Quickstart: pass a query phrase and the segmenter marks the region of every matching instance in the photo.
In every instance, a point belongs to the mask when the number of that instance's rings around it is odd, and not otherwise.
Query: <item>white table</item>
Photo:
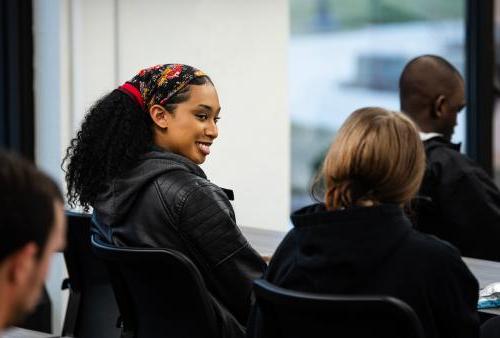
[[[240,227],[240,228],[244,235],[256,251],[263,256],[272,256],[277,247],[287,233],[282,231],[268,230],[250,227]]]
[[[0,337],[5,338],[59,338],[59,336],[36,331],[28,330],[20,328],[14,327],[7,330],[2,334],[0,332]]]
[[[496,282],[500,282],[500,262],[489,261],[485,260],[463,257],[464,262],[465,262],[478,281],[481,289],[482,288],[489,284]],[[493,308],[491,309],[485,309],[479,310],[482,312],[495,315],[500,315],[500,308]]]

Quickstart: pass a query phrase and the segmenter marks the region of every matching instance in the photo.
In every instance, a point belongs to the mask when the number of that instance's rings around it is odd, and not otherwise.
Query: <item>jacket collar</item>
[[[433,132],[427,133],[423,132],[419,132],[420,139],[425,142],[426,141],[434,137],[439,137],[444,138],[442,134]]]
[[[332,211],[327,210],[323,203],[318,203],[300,209],[292,214],[291,218],[295,227],[305,227],[313,225],[323,225],[361,222],[365,224],[367,219],[375,221],[393,218],[398,218],[405,219],[404,213],[401,207],[395,204],[382,204],[378,206],[370,207],[352,207],[347,209]]]
[[[422,139],[426,145],[435,144],[440,144],[445,146],[458,152],[460,152],[461,147],[461,143],[453,143],[447,140],[439,134],[438,134],[426,139]]]
[[[99,220],[105,224],[110,225],[120,220],[128,213],[136,198],[147,185],[151,184],[154,180],[160,176],[174,172],[184,171],[206,179],[206,175],[200,167],[190,160],[182,156],[170,152],[159,150],[155,148],[140,157],[136,166],[119,177],[115,178],[107,185],[105,190],[99,195],[93,206],[99,216]]]
[[[408,236],[413,232],[411,224],[400,206],[393,204],[387,204],[371,207],[356,207],[335,211],[327,211],[323,204],[315,204],[295,212],[292,216],[292,220],[295,227],[291,230],[296,248],[291,259],[302,269],[306,269],[308,272],[315,271],[320,275],[325,275],[326,271],[338,271],[348,277],[344,279],[327,279],[327,283],[337,283],[338,290],[345,290],[357,283],[365,282],[375,268],[382,264],[401,247]]]

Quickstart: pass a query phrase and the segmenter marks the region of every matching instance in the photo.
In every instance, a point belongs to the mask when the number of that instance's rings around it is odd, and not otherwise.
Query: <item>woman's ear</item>
[[[171,114],[163,107],[159,105],[154,105],[150,107],[149,112],[151,118],[157,127],[164,129],[168,128],[168,125],[171,118]]]
[[[434,105],[432,115],[433,118],[441,119],[444,114],[445,105],[446,101],[446,97],[443,95],[439,95],[437,99],[434,101]]]

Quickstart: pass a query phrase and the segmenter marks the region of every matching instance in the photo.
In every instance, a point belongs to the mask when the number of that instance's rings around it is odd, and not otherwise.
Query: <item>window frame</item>
[[[466,129],[466,154],[472,158],[492,176],[493,170],[493,120],[494,98],[494,20],[494,0],[466,0],[466,35],[465,39],[466,47],[465,55],[466,69],[466,98],[467,102]]]
[[[33,71],[34,53],[32,25],[33,27],[33,6],[31,0],[6,0],[0,2],[0,60],[0,146],[17,151],[33,161],[34,157],[34,84]]]

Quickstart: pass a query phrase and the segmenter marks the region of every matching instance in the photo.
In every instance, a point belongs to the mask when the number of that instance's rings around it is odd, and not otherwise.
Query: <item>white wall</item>
[[[68,86],[69,81],[68,32],[68,3],[57,0],[33,0],[34,20],[34,61],[35,113],[35,154],[37,165],[46,172],[63,186],[63,174],[60,168],[61,158],[70,134],[69,126],[70,116],[68,112],[70,101]],[[66,275],[62,254],[56,254],[53,260],[46,285],[52,302],[53,314],[53,320],[52,325],[55,333],[59,333],[63,317],[66,295],[61,292],[61,282]]]
[[[219,138],[213,146],[213,151],[204,167],[210,179],[216,184],[235,190],[236,200],[234,204],[239,225],[286,230],[289,208],[289,123],[286,92],[287,82],[288,8],[287,0],[217,0],[187,0],[178,2],[159,0],[73,0],[72,72],[73,76],[73,128],[77,128],[85,110],[99,97],[133,76],[140,69],[154,64],[180,62],[200,67],[211,76],[218,90],[222,107]]]
[[[36,157],[39,165],[64,185],[60,163],[66,148],[79,126],[84,113],[94,101],[134,75],[140,68],[161,63],[187,63],[202,69],[211,76],[218,90],[222,107],[219,136],[207,161],[203,166],[209,178],[220,186],[234,189],[236,198],[234,205],[239,225],[273,229],[287,229],[289,206],[289,123],[287,103],[287,55],[289,28],[288,0],[190,0],[178,1],[156,0],[34,0],[36,128]],[[54,324],[57,333],[64,301],[59,292],[60,282],[65,273],[61,260],[57,257],[48,284],[56,314]]]
[[[123,82],[145,65],[176,62],[191,64],[202,69],[211,76],[218,90],[222,107],[219,138],[214,144],[212,153],[203,167],[212,181],[221,186],[235,189],[235,210],[239,224],[265,228],[286,229],[289,205],[289,123],[286,92],[287,82],[288,9],[286,0],[227,0],[223,1],[203,0],[176,1],[175,6],[162,0],[151,0],[147,9],[141,1],[126,0],[118,3],[118,31],[119,79]],[[148,11],[147,19],[137,22],[136,13]]]

